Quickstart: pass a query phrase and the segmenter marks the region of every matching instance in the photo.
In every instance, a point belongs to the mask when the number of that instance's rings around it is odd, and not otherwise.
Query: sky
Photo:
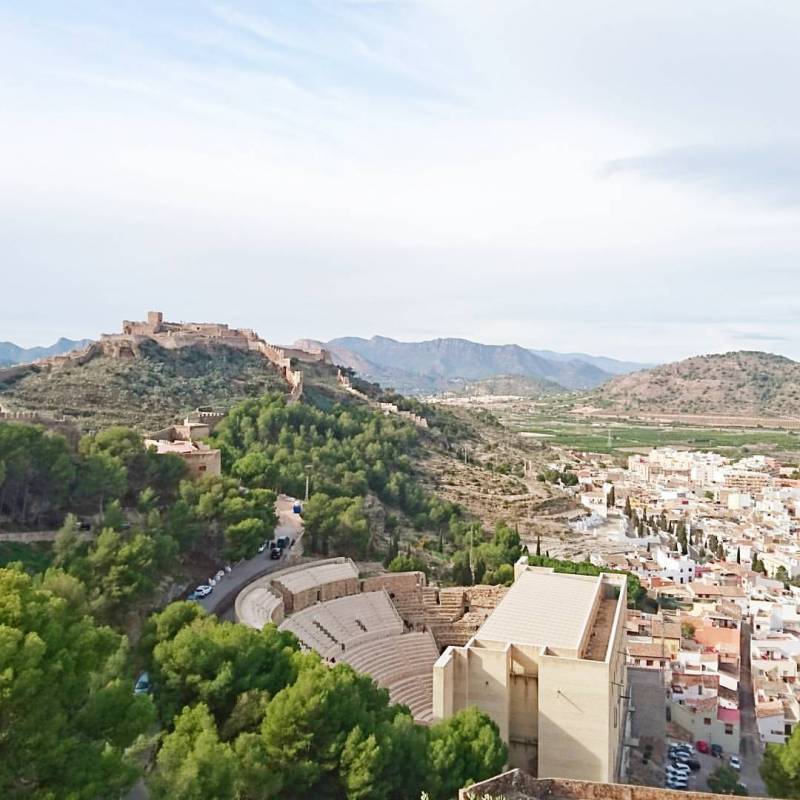
[[[160,308],[169,320],[216,321],[254,328],[268,341],[378,334],[408,340],[449,336],[654,362],[725,350],[767,350],[800,359],[800,105],[796,102],[800,63],[800,5],[796,1],[630,0],[539,2],[535,0],[224,0],[0,1],[0,337],[27,346],[118,331],[121,322]]]

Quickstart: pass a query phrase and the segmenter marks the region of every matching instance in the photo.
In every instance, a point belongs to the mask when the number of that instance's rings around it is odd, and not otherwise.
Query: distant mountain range
[[[443,338],[417,342],[402,342],[386,337],[374,336],[369,339],[354,337],[343,337],[319,344],[328,349],[336,363],[351,368],[363,378],[408,394],[421,394],[451,391],[462,392],[465,383],[502,376],[535,379],[541,384],[528,382],[531,393],[548,393],[558,389],[583,390],[596,388],[614,376],[643,368],[647,365],[576,353],[572,354],[530,350],[517,345],[487,345],[456,338]]]
[[[26,363],[50,356],[54,356],[87,346],[91,341],[90,339],[74,340],[61,337],[56,343],[48,347],[23,348],[11,342],[0,342],[0,366],[6,366],[15,364]]]
[[[800,416],[800,363],[779,355],[755,351],[737,351],[721,354],[703,355],[628,375],[618,376],[604,386],[598,396],[603,404],[623,412],[709,414],[776,417]]]

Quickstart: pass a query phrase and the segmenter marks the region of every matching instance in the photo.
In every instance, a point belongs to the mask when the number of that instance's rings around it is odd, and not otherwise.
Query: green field
[[[687,447],[693,449],[714,451],[727,456],[738,457],[756,453],[780,452],[788,460],[800,455],[800,432],[759,429],[707,428],[663,424],[659,425],[633,424],[568,419],[516,411],[496,414],[512,430],[537,434],[547,443],[575,450],[614,454],[630,453],[637,450],[664,446]]]

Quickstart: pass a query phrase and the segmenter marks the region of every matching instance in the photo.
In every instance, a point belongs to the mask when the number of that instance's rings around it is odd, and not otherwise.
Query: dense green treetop
[[[0,796],[10,798],[94,800],[98,796],[112,796],[131,784],[137,772],[124,756],[124,749],[149,727],[155,716],[150,697],[133,695],[131,676],[124,673],[126,640],[108,628],[98,626],[90,616],[82,587],[75,579],[56,571],[36,580],[17,569],[0,569],[0,774]]]
[[[800,798],[800,726],[795,728],[785,745],[775,744],[767,744],[760,771],[770,795],[774,797],[789,798]]]

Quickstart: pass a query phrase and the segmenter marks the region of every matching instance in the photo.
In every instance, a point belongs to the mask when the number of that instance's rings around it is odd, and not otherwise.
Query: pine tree
[[[737,564],[741,564],[741,551],[740,547],[737,547],[737,553],[736,558]]]
[[[540,556],[541,554],[541,544],[540,537],[537,533],[536,548],[536,556]]]

